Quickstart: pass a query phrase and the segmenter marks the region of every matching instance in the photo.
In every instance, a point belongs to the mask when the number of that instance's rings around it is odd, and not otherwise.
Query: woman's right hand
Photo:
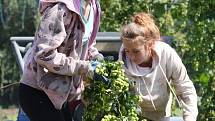
[[[96,73],[96,69],[99,64],[102,64],[98,61],[91,61],[89,67],[90,65],[89,70],[88,74],[87,74],[90,79],[97,81],[101,81],[106,84],[108,85],[110,82],[110,80],[104,76],[100,75],[101,74]]]

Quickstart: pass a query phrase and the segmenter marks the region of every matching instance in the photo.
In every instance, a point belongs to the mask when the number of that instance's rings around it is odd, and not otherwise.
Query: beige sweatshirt
[[[171,113],[172,94],[168,85],[167,81],[171,83],[174,88],[176,92],[177,98],[178,96],[181,104],[182,104],[184,121],[196,121],[197,116],[198,112],[197,105],[197,97],[195,88],[191,80],[190,80],[185,67],[175,50],[165,43],[160,41],[156,41],[153,51],[157,54],[153,58],[153,62],[152,67],[147,70],[143,69],[134,63],[129,60],[124,52],[123,45],[121,48],[119,54],[119,60],[123,60],[125,64],[124,66],[125,72],[128,78],[136,82],[135,88],[137,93],[142,97],[142,102],[140,102],[140,106],[142,110],[143,115],[149,119],[157,121],[164,117],[170,117]]]

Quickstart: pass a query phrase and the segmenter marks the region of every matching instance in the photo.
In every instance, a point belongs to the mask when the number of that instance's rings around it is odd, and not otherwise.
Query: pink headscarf
[[[78,13],[76,14],[80,14],[79,9],[80,11],[80,0],[40,0],[40,8],[39,8],[41,15],[43,13],[46,8],[55,3],[62,2],[60,3],[64,3],[67,7],[69,9],[72,11]]]
[[[80,7],[81,7],[80,5],[81,1],[79,0],[40,0],[40,12],[41,14],[45,11],[47,7],[51,6],[55,3],[56,3],[60,2],[65,4],[69,10],[70,10],[80,15]],[[89,45],[90,47],[93,46],[93,43],[97,33],[99,29],[99,27],[101,12],[100,6],[98,3],[97,5],[98,1],[99,0],[91,0],[94,10],[94,15],[95,13],[96,18],[94,22],[94,28],[95,28],[93,32],[92,36],[89,42]]]

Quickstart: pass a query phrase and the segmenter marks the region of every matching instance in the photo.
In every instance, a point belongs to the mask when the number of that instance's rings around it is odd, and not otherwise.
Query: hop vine
[[[130,91],[130,86],[133,86],[132,85],[131,81],[127,78],[125,76],[124,71],[122,67],[123,62],[119,61],[120,62],[114,62],[104,61],[99,65],[97,66],[96,71],[97,73],[106,77],[110,80],[110,84],[109,85],[105,84],[101,81],[97,80],[91,80],[91,84],[85,88],[84,97],[85,102],[86,100],[86,107],[84,115],[84,121],[139,121],[137,109],[138,111],[138,106],[137,106],[140,99],[139,96],[134,93],[135,92]]]

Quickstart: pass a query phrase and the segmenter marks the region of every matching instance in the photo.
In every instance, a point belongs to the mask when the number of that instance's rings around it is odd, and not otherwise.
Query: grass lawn
[[[18,110],[17,108],[11,108],[9,109],[0,109],[0,121],[16,121],[17,120]]]

